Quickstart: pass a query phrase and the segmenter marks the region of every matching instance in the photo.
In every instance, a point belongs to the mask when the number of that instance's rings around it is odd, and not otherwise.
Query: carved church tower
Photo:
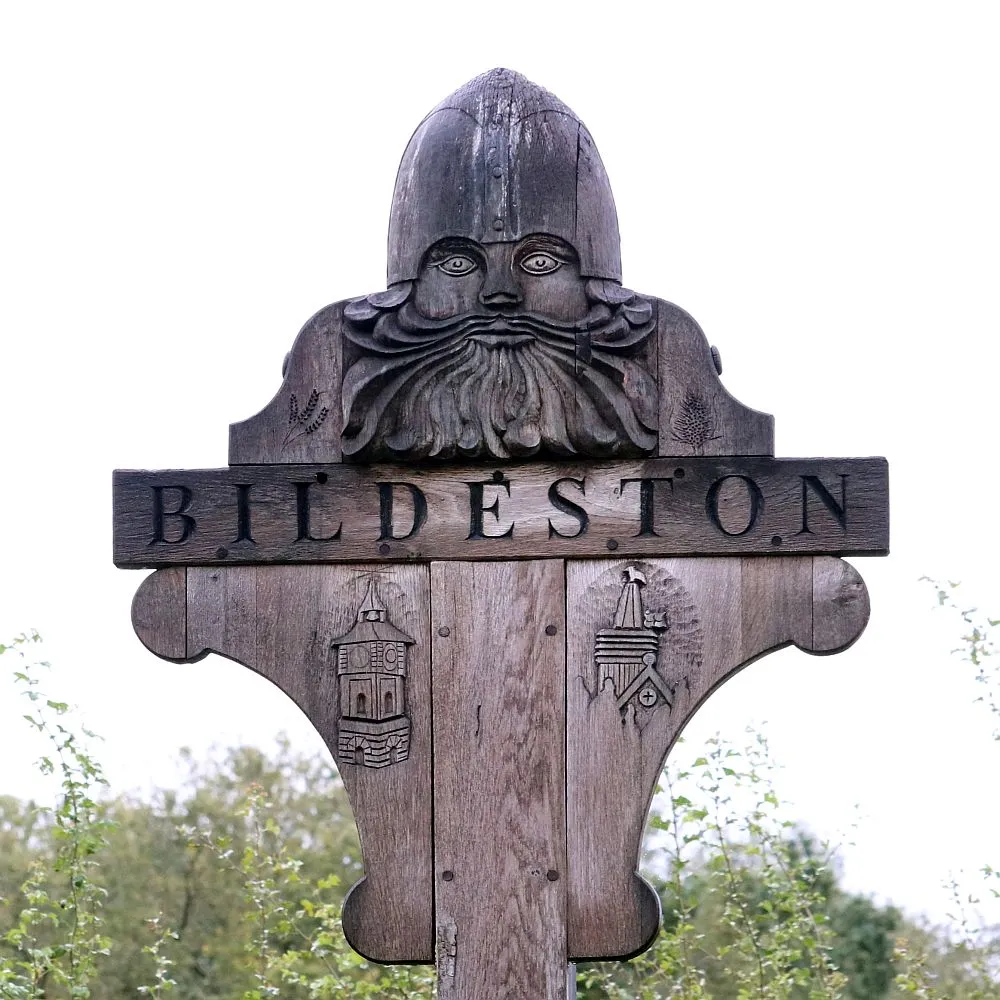
[[[331,649],[335,649],[339,690],[339,729],[338,752],[342,760],[371,767],[382,767],[407,759],[409,751],[410,722],[406,712],[406,649],[415,641],[388,621],[387,610],[378,597],[374,581],[370,581],[365,598],[357,613],[357,623],[344,635],[332,641]]]
[[[670,690],[656,669],[659,651],[659,632],[670,628],[664,616],[656,616],[644,610],[641,589],[647,583],[643,573],[631,565],[624,572],[624,582],[611,627],[598,631],[595,643],[595,660],[599,667],[598,690],[603,690],[609,682],[613,687],[619,709],[624,712],[629,703],[635,700],[637,708],[651,709],[658,704],[671,705],[672,697]]]

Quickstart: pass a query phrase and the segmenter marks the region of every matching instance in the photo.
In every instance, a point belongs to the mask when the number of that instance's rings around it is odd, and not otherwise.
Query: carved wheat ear
[[[282,443],[286,445],[304,434],[309,435],[314,433],[324,424],[330,410],[327,406],[323,406],[317,410],[321,397],[327,393],[313,388],[304,406],[300,408],[298,397],[294,392],[289,395],[289,413],[288,428]]]

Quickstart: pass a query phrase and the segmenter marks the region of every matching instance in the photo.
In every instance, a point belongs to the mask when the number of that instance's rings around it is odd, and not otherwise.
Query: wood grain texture
[[[301,330],[286,361],[282,384],[270,403],[254,416],[230,425],[229,442],[229,464],[234,465],[270,463],[339,462],[341,458],[340,436],[342,425],[340,398],[342,370],[341,353],[342,349],[343,305],[341,301],[326,307],[314,315]]]
[[[413,134],[400,162],[390,214],[387,276],[390,284],[416,278],[427,248],[442,237],[463,236],[484,244],[513,241],[540,231],[558,236],[577,248],[586,276],[621,280],[618,224],[610,183],[591,135],[575,113],[551,93],[510,69],[494,68],[467,82],[428,113]]]
[[[234,659],[270,680],[298,705],[319,732],[335,759],[358,823],[366,874],[346,898],[343,915],[344,932],[353,947],[367,957],[384,962],[433,962],[433,933],[431,856],[430,603],[428,566],[340,566],[189,568],[185,588],[176,581],[181,569],[162,570],[147,581],[134,625],[144,644],[158,655],[180,660],[178,642],[186,636],[185,660],[194,661],[213,651]],[[330,655],[332,640],[345,635],[354,623],[372,579],[395,624],[415,641],[408,651],[407,700],[411,732],[408,758],[386,767],[368,768],[338,754],[339,709],[337,668]],[[158,606],[155,616],[143,611],[154,600]]]
[[[187,659],[186,633],[187,629],[186,595],[187,575],[185,567],[174,567],[153,572],[140,585],[133,599],[131,611],[133,626],[140,639],[148,649],[156,655],[171,661],[182,662]]]
[[[864,584],[853,568],[831,557],[738,558],[734,559],[599,560],[567,562],[567,818],[569,863],[568,944],[571,960],[626,957],[650,945],[658,924],[658,902],[652,890],[635,872],[648,806],[668,751],[691,717],[712,691],[753,659],[791,642],[808,652],[829,652],[850,645],[865,627],[868,605]],[[621,711],[610,684],[600,685],[594,647],[598,633],[611,627],[630,569],[644,578],[643,606],[670,626],[660,634],[657,669],[673,704]]]
[[[480,560],[606,556],[609,551],[636,556],[774,554],[880,554],[888,551],[888,470],[884,459],[689,458],[590,463],[534,463],[436,468],[421,466],[276,465],[197,471],[117,471],[114,479],[115,563],[121,567],[434,559]],[[246,508],[241,532],[240,497]]]
[[[659,373],[658,380],[660,407],[658,454],[662,456],[770,456],[774,454],[774,417],[743,405],[729,394],[717,374],[707,339],[693,318],[674,304],[660,300],[657,309],[659,320]]]
[[[565,648],[563,563],[554,560],[520,563],[432,563],[435,834],[435,885],[438,950],[439,996],[466,1000],[491,1000],[495,997],[563,999],[566,995],[566,841],[564,745]]]

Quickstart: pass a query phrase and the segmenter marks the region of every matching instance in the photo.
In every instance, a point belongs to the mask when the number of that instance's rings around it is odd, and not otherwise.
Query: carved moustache
[[[387,459],[512,458],[544,452],[567,457],[581,452],[611,456],[646,454],[655,446],[656,382],[628,356],[639,350],[653,328],[649,303],[633,299],[627,308],[597,303],[583,320],[569,324],[530,314],[470,314],[439,321],[421,316],[408,301],[386,312],[361,305],[346,314],[350,324],[347,336],[358,356],[345,373],[343,387],[344,427],[343,454],[364,460]]]

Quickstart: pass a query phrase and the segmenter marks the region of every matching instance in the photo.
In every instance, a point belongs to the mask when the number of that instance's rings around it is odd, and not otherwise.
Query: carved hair
[[[411,281],[348,303],[342,400],[344,413],[343,452],[352,461],[445,459],[503,459],[541,454],[562,457],[621,457],[649,455],[656,446],[657,393],[655,376],[642,364],[654,324],[651,302],[611,281],[593,278],[585,285],[590,308],[583,320],[565,323],[532,314],[501,315],[481,311],[439,321],[422,316],[411,303]]]

